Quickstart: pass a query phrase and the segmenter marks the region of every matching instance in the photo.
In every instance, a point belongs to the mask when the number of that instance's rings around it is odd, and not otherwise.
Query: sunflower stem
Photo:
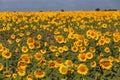
[[[7,59],[5,60],[6,62],[6,72],[8,70],[8,66]]]
[[[86,80],[84,78],[84,75],[82,75],[82,80]]]

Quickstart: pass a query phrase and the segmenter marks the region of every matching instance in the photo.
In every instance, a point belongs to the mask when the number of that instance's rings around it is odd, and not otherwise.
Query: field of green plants
[[[105,11],[107,12],[101,11],[98,12],[94,11],[78,11],[73,12],[0,12],[0,80],[120,80],[120,11]]]

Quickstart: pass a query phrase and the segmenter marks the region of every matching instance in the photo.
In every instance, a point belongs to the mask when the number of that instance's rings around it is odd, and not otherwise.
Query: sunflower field
[[[98,12],[94,11],[75,11],[73,12],[0,12],[0,80],[120,80],[120,24],[120,11],[105,11],[107,12],[101,11]]]

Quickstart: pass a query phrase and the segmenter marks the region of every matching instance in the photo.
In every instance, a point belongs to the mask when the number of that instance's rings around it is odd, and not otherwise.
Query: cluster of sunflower
[[[120,75],[120,22],[120,13],[119,11],[113,12],[87,12],[81,11],[83,12],[79,12],[75,11],[77,12],[1,12],[0,15],[0,80],[5,80],[9,79],[20,80],[24,79],[27,80],[39,80],[37,79],[46,80],[89,80],[87,79],[94,80],[110,80],[114,79],[119,80],[120,78],[119,73]]]

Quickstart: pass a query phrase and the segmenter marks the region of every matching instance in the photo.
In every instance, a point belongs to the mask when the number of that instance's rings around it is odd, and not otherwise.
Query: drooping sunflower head
[[[108,69],[107,70],[111,69],[112,65],[113,65],[111,61],[106,59],[101,59],[99,62],[100,66],[104,69]]]
[[[68,67],[64,65],[62,65],[59,67],[59,71],[60,73],[65,75],[65,73],[66,75],[68,71]]]

